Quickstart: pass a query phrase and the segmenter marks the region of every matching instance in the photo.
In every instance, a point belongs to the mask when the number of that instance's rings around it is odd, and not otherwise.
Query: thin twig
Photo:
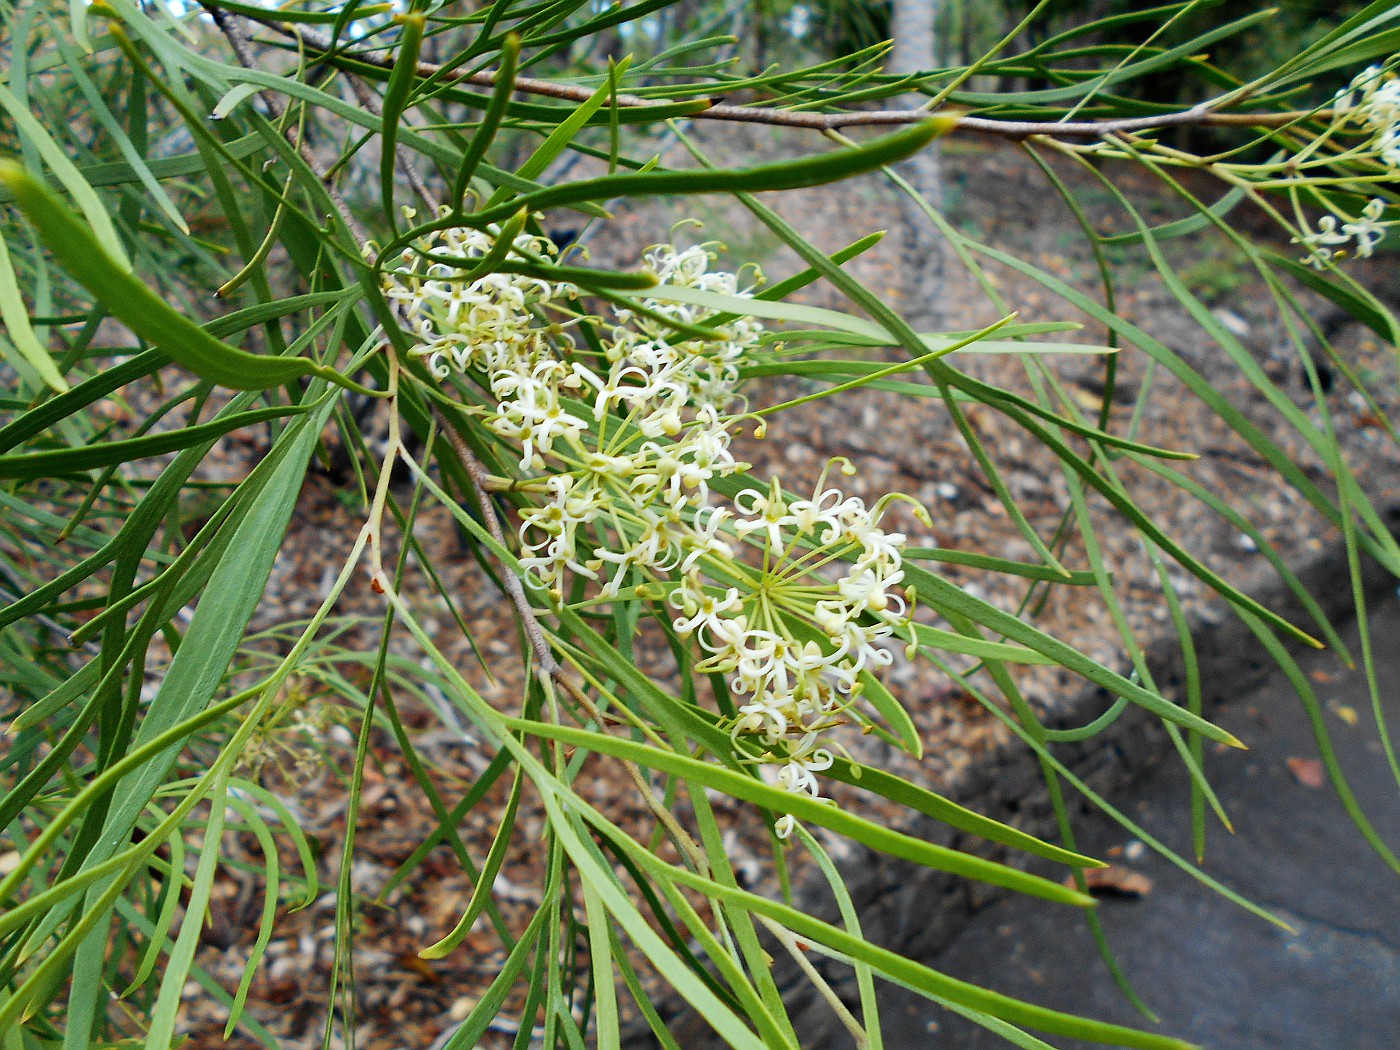
[[[1330,109],[1261,113],[1221,113],[1206,103],[1181,112],[1098,121],[1011,121],[959,115],[954,129],[1016,141],[1036,136],[1059,138],[1094,138],[1173,127],[1277,127],[1308,118],[1329,119],[1335,114]],[[689,115],[689,119],[751,123],[829,131],[858,126],[904,125],[928,119],[931,112],[923,108],[821,113],[732,105],[716,101],[708,109]],[[268,19],[252,19],[286,36],[300,36],[307,46],[332,61],[343,56],[361,64],[389,70],[395,65],[392,58],[350,47],[334,47],[330,38],[307,29]],[[515,77],[514,89],[526,94],[579,102],[587,101],[596,93],[590,88],[528,77]],[[494,87],[498,74],[488,71],[469,73],[454,71],[443,73],[440,65],[419,61],[416,72],[424,78],[436,76],[442,81],[482,87]],[[632,108],[659,105],[658,100],[620,93],[615,98],[617,106]]]
[[[283,131],[283,135],[296,150],[321,183],[344,224],[361,245],[369,240],[368,233],[349,208],[348,204],[334,186],[326,169],[322,167],[301,135],[297,134],[295,127],[289,124]],[[238,21],[215,4],[200,0],[201,5],[208,13],[228,41],[240,65],[246,68],[256,70],[260,68],[252,52],[249,39]],[[266,106],[273,122],[280,121],[285,111],[284,103],[269,89],[263,89],[257,93]],[[298,36],[293,28],[289,35]]]
[[[434,405],[432,409],[434,416],[465,468],[476,499],[481,508],[487,529],[498,544],[505,548],[506,540],[494,506],[486,491],[487,472],[468,445]],[[504,585],[520,616],[535,656],[539,673],[557,681],[561,671],[518,576],[507,568],[502,574]]]
[[[869,1037],[860,1023],[841,1000],[835,991],[805,955],[805,942],[801,941],[787,928],[763,915],[754,915],[757,920],[779,941],[795,961],[823,1000],[829,1005],[854,1039],[858,1048],[869,1047]]]
[[[411,153],[399,143],[395,144],[396,161],[399,169],[404,175],[420,201],[430,214],[436,214],[439,206],[437,199],[432,195],[413,162]],[[366,110],[376,116],[382,116],[382,100],[357,76],[352,74],[347,78],[358,101]]]
[[[658,820],[670,833],[678,848],[685,852],[695,866],[695,870],[705,877],[711,877],[710,865],[702,848],[658,798],[653,788],[642,775],[640,770],[635,762],[619,760],[626,770],[647,806]],[[608,725],[617,721],[606,716],[580,688],[561,676],[558,680],[574,701],[582,707],[599,728],[599,732],[605,732]]]

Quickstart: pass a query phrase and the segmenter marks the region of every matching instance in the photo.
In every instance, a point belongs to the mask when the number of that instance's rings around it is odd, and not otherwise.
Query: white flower
[[[779,768],[777,776],[778,785],[794,793],[805,793],[816,798],[820,793],[820,786],[811,770],[801,762],[790,760]]]
[[[742,516],[736,519],[734,529],[741,539],[755,531],[765,530],[768,550],[775,555],[781,555],[786,549],[782,533],[782,526],[797,524],[797,518],[789,512],[780,492],[775,488],[766,494],[754,489],[744,489],[734,497],[734,505]]]
[[[1343,224],[1341,228],[1343,234],[1356,240],[1356,254],[1364,258],[1370,256],[1375,245],[1385,237],[1387,224],[1381,221],[1386,203],[1379,197],[1370,201],[1363,209],[1362,215],[1355,220]]]
[[[738,706],[729,731],[771,784],[820,800],[820,775],[835,761],[821,740],[857,701],[860,676],[893,658],[881,645],[908,614],[901,594],[904,535],[880,528],[884,499],[872,508],[820,480],[810,499],[789,500],[779,485],[744,489],[726,506],[712,499],[713,482],[746,469],[731,452],[731,430],[742,361],[764,338],[761,324],[743,316],[716,326],[717,311],[652,296],[637,300],[641,308],[614,309],[611,331],[593,317],[579,348],[570,339],[572,287],[505,273],[463,281],[463,267],[491,252],[494,231],[437,230],[418,241],[385,277],[385,290],[418,340],[414,350],[437,378],[480,388],[474,411],[492,433],[519,448],[521,492],[540,494],[519,512],[520,561],[530,577],[560,602],[572,581],[587,581],[587,601],[615,599],[629,579],[679,578],[668,598],[674,630],[704,653],[694,670],[726,676]],[[737,297],[749,295],[735,274],[711,269],[713,257],[705,245],[681,249],[663,244],[647,251],[645,264],[662,283]],[[1381,218],[1369,209],[1349,226],[1323,225],[1320,236],[1373,246]],[[763,579],[753,584],[754,564],[735,559],[734,538],[761,549]],[[553,255],[553,245],[524,235],[515,245],[525,255]],[[797,822],[786,814],[774,826],[781,838],[792,834]]]
[[[892,596],[887,593],[889,588],[899,583],[903,578],[902,571],[883,576],[872,569],[866,568],[856,574],[845,577],[838,584],[839,593],[858,610],[868,609],[879,613],[889,607]],[[893,596],[896,602],[902,601],[897,596]]]
[[[579,526],[591,524],[604,509],[601,494],[594,489],[578,485],[572,476],[560,473],[547,481],[554,498],[542,505],[524,510],[519,534],[522,549],[528,553],[521,564],[548,588],[557,590],[560,586],[563,572],[567,569],[591,579],[596,578],[596,571],[579,562],[577,548],[577,531]]]
[[[649,514],[638,537],[629,539],[619,536],[618,543],[620,549],[615,551],[599,549],[597,553],[598,560],[617,565],[613,578],[603,587],[602,596],[610,597],[618,594],[628,569],[634,567],[644,567],[663,574],[674,568],[679,559],[679,548],[685,537],[673,519]]]
[[[1368,129],[1373,132],[1368,151],[1389,168],[1400,167],[1400,82],[1391,71],[1372,65],[1352,79],[1350,86],[1338,93],[1334,101],[1334,109],[1339,111],[1341,123],[1351,123]]]
[[[565,437],[575,440],[589,426],[585,420],[569,412],[561,405],[556,389],[551,388],[540,392],[540,399],[522,398],[501,402],[497,415],[487,423],[501,437],[520,441],[522,446],[521,466],[543,469],[543,455],[552,452],[556,438]]]
[[[738,709],[739,718],[735,728],[736,733],[759,733],[771,740],[781,739],[786,733],[788,728],[787,708],[791,704],[777,702],[771,693],[765,693]]]
[[[788,504],[788,510],[799,533],[814,532],[818,525],[825,525],[828,533],[838,532],[840,528],[839,507],[843,497],[838,489],[832,488],[816,494],[813,498],[793,501]]]
[[[726,630],[722,621],[725,614],[741,611],[743,604],[737,588],[732,587],[727,590],[722,598],[716,598],[710,593],[699,588],[688,576],[681,586],[674,591],[670,599],[672,606],[684,610],[688,614],[673,621],[674,628],[682,637],[697,633],[703,645],[708,637],[719,640]]]
[[[704,556],[731,557],[734,549],[721,537],[721,529],[725,521],[732,516],[727,509],[715,507],[701,507],[695,514],[692,530],[688,540],[689,550],[678,567],[682,573],[690,573],[697,562]]]
[[[652,376],[655,383],[672,388],[680,402],[699,407],[709,405],[724,411],[735,399],[739,376],[737,362],[759,345],[763,327],[751,318],[739,318],[717,328],[709,323],[715,312],[707,308],[645,296],[638,301],[652,316],[624,308],[615,312],[621,324],[614,332],[614,343],[608,352],[609,360],[635,364]],[[706,246],[699,245],[678,251],[671,245],[657,245],[647,251],[644,262],[661,284],[692,288],[734,296],[748,296],[752,291],[739,288],[736,274],[708,269],[713,257]],[[687,338],[659,317],[681,325],[713,328],[719,338],[708,340]]]
[[[429,368],[441,379],[453,370],[464,372],[476,366],[491,371],[513,367],[518,360],[539,352],[542,332],[535,311],[574,294],[572,286],[519,275],[492,273],[467,283],[463,278],[464,269],[487,254],[496,242],[493,233],[464,227],[431,232],[400,254],[397,267],[387,271],[384,280],[385,295],[400,306],[407,321],[423,342],[412,352],[428,359]],[[543,239],[522,234],[512,243],[522,251],[537,255],[554,255],[554,245]],[[428,255],[461,260],[461,267],[428,259]]]
[[[1305,229],[1302,236],[1292,239],[1309,249],[1309,254],[1300,260],[1320,269],[1330,260],[1347,255],[1346,245],[1355,242],[1354,254],[1363,258],[1371,256],[1376,245],[1385,237],[1388,230],[1396,222],[1383,220],[1386,204],[1382,198],[1374,198],[1365,205],[1360,216],[1353,219],[1344,216],[1340,222],[1336,215],[1324,215],[1318,219],[1315,229]]]

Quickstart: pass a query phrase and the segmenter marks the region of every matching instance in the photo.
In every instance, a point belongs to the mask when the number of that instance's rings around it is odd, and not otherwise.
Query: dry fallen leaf
[[[1152,891],[1153,885],[1152,880],[1141,873],[1120,865],[1110,865],[1104,868],[1086,870],[1083,874],[1087,890],[1092,896],[1116,896],[1138,898],[1148,895]],[[1073,877],[1065,879],[1065,885],[1074,885]]]
[[[1355,709],[1349,705],[1341,704],[1337,704],[1332,707],[1334,712],[1347,726],[1355,726],[1358,722],[1358,715]]]
[[[397,965],[403,969],[411,972],[432,983],[436,983],[442,980],[442,975],[428,962],[415,954],[405,952],[396,957],[395,961]]]
[[[1286,761],[1288,767],[1295,779],[1300,785],[1315,789],[1321,788],[1324,780],[1324,770],[1320,759],[1308,758],[1289,757]]]

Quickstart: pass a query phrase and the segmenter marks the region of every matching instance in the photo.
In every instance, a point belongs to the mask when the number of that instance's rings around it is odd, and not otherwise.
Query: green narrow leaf
[[[232,996],[203,968],[195,964],[191,969],[190,976],[210,999],[228,1008],[232,1008]],[[268,1050],[285,1050],[284,1046],[261,1024],[245,1012],[239,1022],[241,1028],[252,1038]],[[131,927],[147,935],[150,931],[150,924],[147,918],[126,899],[119,898],[116,903],[118,914]]]
[[[1056,664],[1055,660],[1045,654],[1020,646],[969,637],[958,633],[915,623],[910,625],[914,638],[919,644],[949,652],[955,652],[987,659],[1026,664]],[[1048,574],[1049,579],[1058,581],[1056,577]]]
[[[610,922],[598,891],[589,880],[584,879],[582,883],[592,968],[596,1023],[596,1044],[599,1048],[620,1046],[619,1018],[613,962],[613,949]]]
[[[240,413],[179,430],[78,448],[0,456],[0,479],[29,480],[60,475],[113,465],[181,450],[267,420],[300,415],[320,408],[319,404],[296,406],[280,406]]]
[[[30,322],[28,311],[20,292],[4,237],[0,235],[0,318],[4,323],[10,341],[23,358],[49,387],[61,394],[67,392],[69,387],[44,344],[37,337]]]
[[[491,899],[496,878],[506,857],[512,835],[524,781],[517,767],[515,779],[498,828],[464,913],[452,930],[437,942],[421,950],[418,954],[424,959],[440,959],[451,953],[466,936]]]
[[[289,383],[312,374],[360,393],[374,394],[330,369],[298,357],[267,357],[240,350],[224,343],[159,299],[135,276],[120,269],[95,238],[52,193],[15,163],[0,161],[0,184],[7,186],[19,206],[38,229],[45,243],[73,277],[91,292],[104,307],[136,333],[203,378],[232,389],[258,390]]]
[[[364,4],[348,4],[341,10],[311,11],[282,6],[275,8],[275,15],[278,21],[296,24],[336,24],[342,26],[394,10],[394,5],[390,3],[368,3]],[[268,19],[270,9],[259,5],[239,3],[234,0],[219,0],[218,7],[254,19]]]
[[[87,17],[88,0],[69,0],[70,23],[74,39],[82,50],[90,54],[93,50],[87,31],[88,26]]]
[[[459,1027],[442,1046],[441,1050],[475,1050],[481,1037],[495,1018],[515,985],[518,976],[533,950],[544,953],[538,945],[545,921],[553,910],[547,905],[539,908],[497,971],[491,983]],[[557,895],[556,880],[551,879],[545,890],[545,901],[551,900],[551,890]]]
[[[606,80],[589,99],[582,103],[550,133],[548,137],[517,172],[519,176],[533,180],[544,173],[549,163],[557,157],[609,98],[614,86]],[[624,57],[615,67],[615,76],[621,77],[630,63],[630,57]]]
[[[106,104],[100,92],[82,68],[82,60],[61,38],[57,43],[67,63],[67,72],[72,75],[88,106],[88,111],[96,118],[160,210],[183,234],[190,234],[189,227],[178,209],[150,170],[142,156]]]
[[[1024,832],[986,817],[893,774],[837,756],[825,776],[868,791],[934,818],[948,825],[998,843],[1066,865],[1089,868],[1106,867],[1106,863],[1040,840]]]
[[[1182,219],[1167,223],[1152,229],[1151,236],[1160,241],[1195,233],[1207,227],[1213,218],[1224,218],[1245,196],[1245,187],[1239,185],[1209,207],[1208,214],[1197,213]],[[1122,234],[1098,237],[1100,245],[1139,243],[1144,238],[1140,232],[1131,231]]]
[[[859,677],[861,696],[874,707],[880,716],[887,723],[895,741],[901,748],[915,758],[923,757],[923,741],[908,711],[881,681],[868,671],[862,671]]]
[[[165,1048],[171,1044],[184,989],[202,931],[204,915],[212,894],[213,884],[217,870],[227,806],[228,775],[226,769],[219,773],[210,795],[210,812],[184,920],[163,972],[157,1000],[152,1010],[146,1041],[147,1048]]]
[[[214,570],[182,643],[170,665],[159,690],[147,707],[133,744],[139,748],[205,706],[218,687],[261,595],[295,504],[309,455],[329,410],[323,406],[315,416],[303,417],[285,432],[280,442],[288,444],[290,450],[254,501]],[[128,836],[134,820],[163,779],[178,750],[169,748],[124,780],[92,858],[97,861]]]
[[[657,882],[679,918],[690,931],[699,951],[708,957],[713,968],[723,980],[725,992],[733,996],[735,1003],[755,1024],[767,1050],[797,1050],[796,1039],[777,1026],[784,1013],[779,1002],[776,1016],[763,1001],[729,947],[718,939],[692,905],[673,884],[663,878],[657,879],[654,872],[644,872],[610,840],[606,840],[615,855],[627,857],[632,866],[628,869],[644,880],[650,878]],[[722,914],[741,919],[752,928],[751,917],[739,910],[724,909]],[[765,954],[760,961],[760,978],[769,970],[769,958]]]
[[[879,850],[927,866],[1060,903],[1093,907],[1093,898],[1065,886],[1008,867],[908,836],[820,801],[766,785],[754,777],[637,742],[585,730],[509,717],[506,724],[528,734],[562,741],[670,773],[779,812],[790,813],[800,819],[829,828]]]
[[[697,1009],[711,1026],[737,1050],[766,1050],[763,1043],[663,942],[617,884],[611,871],[597,859],[576,832],[563,812],[554,791],[536,779],[555,835],[579,871],[580,877],[590,883],[602,899],[608,911],[668,983]],[[545,772],[532,757],[522,750],[518,754],[536,778]]]
[[[224,1039],[228,1040],[240,1021],[251,984],[273,933],[278,903],[278,892],[280,881],[280,866],[277,844],[265,822],[252,806],[232,792],[228,795],[228,803],[238,810],[252,828],[264,858],[265,865],[261,890],[265,899],[255,941],[244,967],[224,1031]]]
[[[1344,273],[1334,279],[1296,260],[1273,252],[1266,251],[1261,253],[1273,265],[1281,269],[1313,291],[1325,297],[1344,310],[1353,319],[1365,325],[1391,346],[1400,346],[1400,326],[1391,310],[1366,289]]]
[[[844,879],[828,853],[807,829],[799,827],[796,832],[804,846],[816,861],[837,901],[842,921],[849,933],[858,938],[865,939],[855,906]],[[871,968],[865,963],[854,963],[864,1019],[864,1043],[867,1050],[883,1050],[883,1038],[879,1018],[879,1008]],[[858,1044],[862,1041],[858,1034]]]
[[[95,240],[122,271],[130,273],[131,266],[106,208],[63,149],[57,144],[34,116],[4,84],[0,82],[0,105],[8,111],[20,130],[34,145],[45,162],[78,206],[92,231]]]
[[[1087,657],[1074,648],[915,565],[906,565],[906,575],[922,600],[935,607],[965,616],[995,632],[1051,657],[1056,663],[1143,707],[1159,717],[1200,733],[1210,739],[1235,747],[1245,746],[1232,734],[1183,709]]]
[[[139,175],[128,163],[116,161],[80,166],[78,171],[90,186],[118,186],[140,181]],[[200,174],[205,171],[205,160],[198,152],[152,159],[146,162],[147,169],[158,179],[168,179]],[[260,134],[250,134],[224,144],[225,156],[235,160],[247,158],[261,150],[265,146]],[[7,188],[0,184],[0,203],[10,203],[14,198]]]
[[[955,126],[954,118],[934,117],[892,134],[880,137],[853,149],[841,149],[810,158],[764,164],[745,169],[722,170],[658,171],[604,176],[537,190],[474,215],[473,220],[482,223],[498,222],[522,206],[534,211],[619,197],[743,191],[758,192],[804,188],[832,182],[901,160],[919,151]]]
[[[147,982],[162,952],[165,940],[176,919],[185,883],[185,846],[183,834],[178,832],[169,836],[170,854],[168,873],[162,883],[162,894],[151,933],[134,975],[119,997],[125,999]],[[77,882],[90,872],[59,884],[64,887],[69,882]]]
[[[587,806],[583,811],[587,819],[634,856],[640,866],[709,897],[772,919],[795,933],[834,948],[854,960],[865,962],[878,972],[922,991],[941,996],[1016,1024],[1047,1032],[1143,1050],[1196,1050],[1181,1040],[1046,1009],[952,978],[781,903],[734,887],[728,887],[649,855],[593,809]]]
[[[1072,571],[1069,578],[1046,566],[1029,564],[974,552],[945,548],[906,548],[903,556],[908,559],[936,561],[947,564],[954,564],[1028,578],[1075,586],[1092,586],[1095,582],[1094,573],[1085,571]]]
[[[520,38],[516,33],[506,35],[500,51],[500,64],[490,101],[457,168],[451,199],[453,208],[460,211],[464,206],[464,199],[477,169],[494,139],[512,96],[520,47]]]
[[[397,229],[397,217],[394,212],[395,171],[398,158],[397,141],[399,126],[417,75],[417,64],[427,16],[416,9],[397,17],[393,20],[402,26],[399,49],[385,91],[382,104],[382,143],[380,163],[381,198],[384,213],[392,229]]]
[[[243,83],[233,87],[221,98],[210,113],[210,119],[217,121],[226,119],[240,104],[256,94],[261,90],[258,86],[253,84]]]

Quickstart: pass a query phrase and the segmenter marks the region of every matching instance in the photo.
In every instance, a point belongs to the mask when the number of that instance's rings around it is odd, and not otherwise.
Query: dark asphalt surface
[[[1136,990],[1162,1018],[1159,1028],[1143,1018],[1117,991],[1084,926],[1052,906],[1018,897],[987,907],[930,965],[945,973],[1049,1007],[1164,1032],[1219,1050],[1400,1050],[1400,879],[1363,841],[1330,788],[1303,785],[1287,760],[1316,758],[1318,751],[1298,700],[1280,673],[1261,687],[1223,702],[1212,718],[1248,743],[1250,752],[1207,753],[1207,773],[1238,832],[1232,836],[1211,818],[1204,869],[1220,881],[1294,926],[1288,933],[1248,913],[1133,841],[1120,826],[1097,814],[1079,821],[1081,849],[1149,876],[1154,888],[1139,899],[1104,899],[1099,907],[1110,944]],[[1400,850],[1400,793],[1380,749],[1363,674],[1348,672],[1328,653],[1301,660],[1313,679],[1339,759],[1364,809],[1391,848]],[[903,989],[887,987],[882,1010],[887,1047],[987,1050],[1011,1045]],[[1188,779],[1174,754],[1113,802],[1181,855],[1191,856]],[[1372,608],[1372,634],[1393,737],[1400,737],[1400,605],[1393,598]],[[1050,1037],[1052,1045],[1075,1048],[1097,1045]],[[1343,718],[1348,707],[1359,717],[1353,727]]]

